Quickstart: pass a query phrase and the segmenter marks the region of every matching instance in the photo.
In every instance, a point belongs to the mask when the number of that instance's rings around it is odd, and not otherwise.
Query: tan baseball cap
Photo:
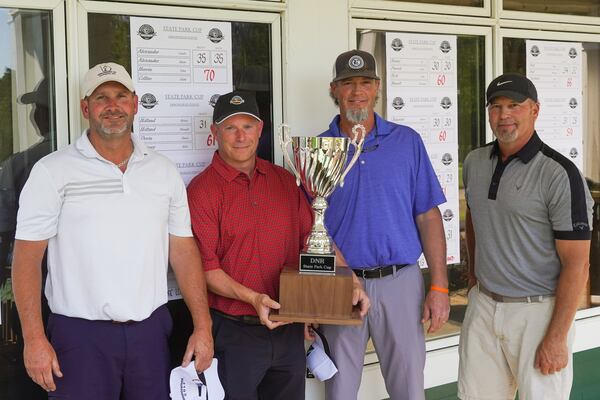
[[[106,82],[114,81],[120,83],[133,93],[135,91],[133,82],[131,77],[124,67],[118,64],[110,62],[105,63],[101,63],[89,69],[84,76],[80,86],[81,99],[83,99],[91,94],[97,87]]]

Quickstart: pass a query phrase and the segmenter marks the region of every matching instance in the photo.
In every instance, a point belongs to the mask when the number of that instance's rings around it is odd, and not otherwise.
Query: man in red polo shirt
[[[312,214],[306,198],[296,185],[294,177],[284,169],[255,156],[263,125],[254,96],[244,92],[232,92],[219,97],[214,109],[211,131],[218,141],[218,148],[210,165],[200,174],[194,178],[188,187],[188,196],[194,233],[198,241],[206,274],[215,342],[215,356],[219,361],[219,375],[228,399],[304,399],[304,387],[305,359],[302,324],[285,324],[268,320],[270,309],[279,309],[278,298],[279,276],[284,264],[297,264],[300,251],[311,228]]]

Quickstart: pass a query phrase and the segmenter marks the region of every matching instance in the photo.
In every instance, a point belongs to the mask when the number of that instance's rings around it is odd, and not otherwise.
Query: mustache
[[[108,111],[100,114],[100,118],[111,117],[125,117],[128,115],[122,112],[114,112]]]

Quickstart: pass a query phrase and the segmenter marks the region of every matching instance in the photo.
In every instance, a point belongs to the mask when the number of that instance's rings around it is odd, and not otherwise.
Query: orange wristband
[[[450,293],[448,292],[450,291],[446,288],[444,288],[432,285],[431,287],[430,285],[430,290],[436,291],[446,294]]]

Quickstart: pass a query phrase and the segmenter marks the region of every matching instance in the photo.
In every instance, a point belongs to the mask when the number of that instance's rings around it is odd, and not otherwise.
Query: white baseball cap
[[[173,400],[223,400],[225,395],[224,390],[218,376],[218,360],[214,357],[212,363],[208,369],[201,373],[204,376],[205,384],[200,378],[197,372],[193,360],[186,368],[180,367],[175,368],[171,371],[170,378],[170,398]]]
[[[306,362],[308,368],[315,377],[321,381],[329,379],[339,371],[331,358],[331,355],[327,341],[324,335],[319,329],[313,328],[313,332],[316,333],[315,339],[307,352],[307,358]]]
[[[97,87],[106,82],[114,81],[120,83],[133,93],[135,91],[133,82],[131,77],[124,67],[118,64],[111,62],[106,63],[101,63],[89,69],[84,76],[80,86],[81,99],[83,99],[91,94]]]

